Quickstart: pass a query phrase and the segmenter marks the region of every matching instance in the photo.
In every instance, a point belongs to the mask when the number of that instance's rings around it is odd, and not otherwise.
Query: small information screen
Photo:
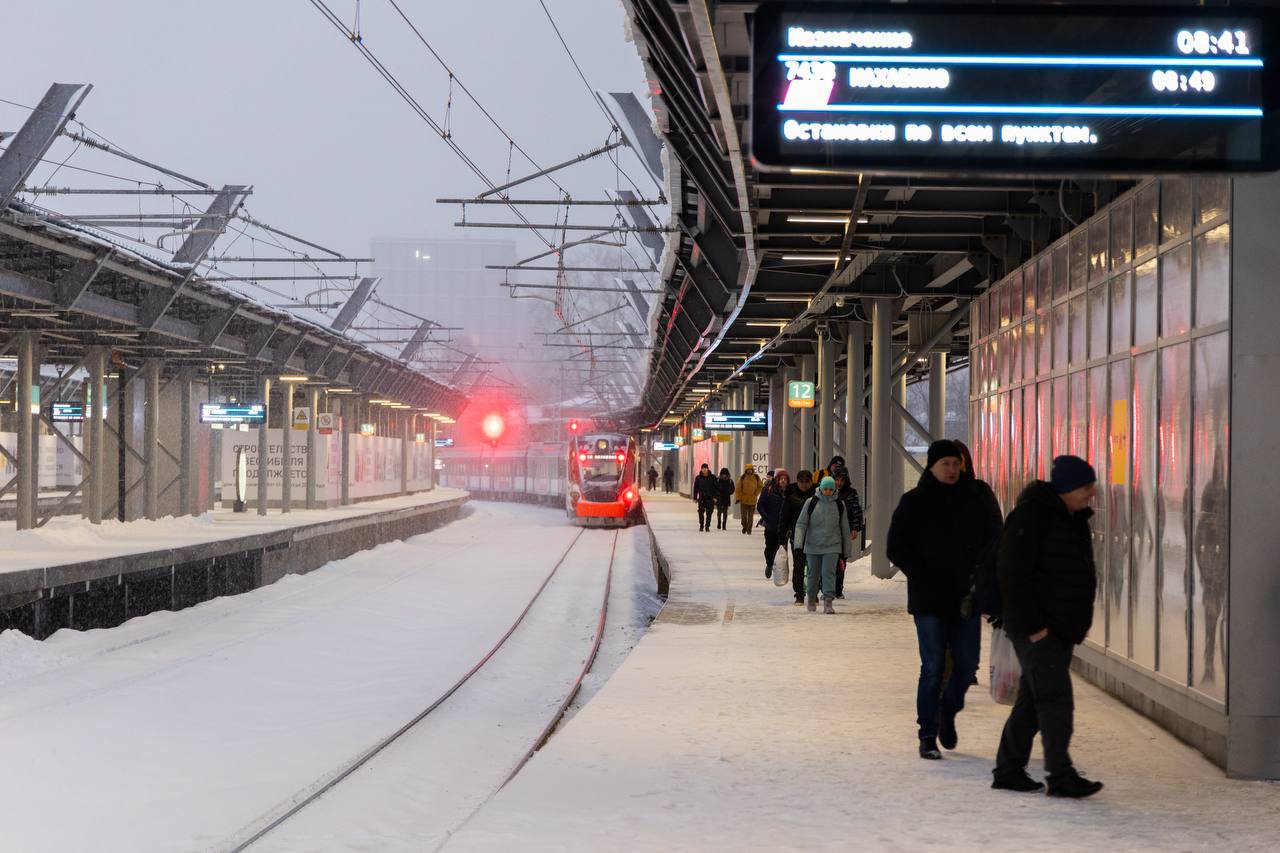
[[[85,420],[85,404],[74,402],[52,402],[50,409],[50,419],[55,422],[80,422]]]
[[[200,421],[204,423],[219,424],[262,424],[265,420],[265,406],[261,404],[238,405],[206,403],[201,405]]]
[[[768,425],[768,412],[763,410],[729,410],[715,411],[709,410],[705,412],[704,423],[705,430],[716,431],[744,430],[751,431],[767,431]]]
[[[1276,69],[1269,53],[1280,41],[1280,12],[1260,8],[1067,6],[822,5],[766,4],[753,18],[751,153],[761,168],[828,167],[1003,173],[1146,173],[1168,171],[1265,171],[1280,168],[1280,116]]]

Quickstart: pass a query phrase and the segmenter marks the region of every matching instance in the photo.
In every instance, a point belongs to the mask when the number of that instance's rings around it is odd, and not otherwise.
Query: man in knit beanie
[[[1041,734],[1049,795],[1074,798],[1089,797],[1104,786],[1079,775],[1072,763],[1068,750],[1073,728],[1074,706],[1069,668],[1074,646],[1084,639],[1092,623],[1096,583],[1089,504],[1096,490],[1094,469],[1081,457],[1061,455],[1053,460],[1050,481],[1033,481],[1023,491],[1008,518],[999,546],[997,570],[1003,604],[1002,619],[1022,669],[1018,695],[1002,733],[992,788],[1026,792],[1041,791],[1045,785],[1026,774],[1036,731]]]

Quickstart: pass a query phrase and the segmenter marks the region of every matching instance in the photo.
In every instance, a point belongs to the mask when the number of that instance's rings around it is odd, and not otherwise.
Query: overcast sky
[[[209,182],[254,184],[250,208],[257,218],[353,255],[365,255],[372,235],[460,236],[452,225],[458,208],[434,204],[435,197],[475,195],[482,184],[372,70],[347,40],[306,0],[135,0],[112,3],[87,0],[5,0],[5,57],[0,98],[33,105],[51,82],[89,82],[95,86],[77,117],[131,152]],[[400,0],[401,5],[464,83],[534,158],[546,166],[604,142],[610,127],[587,93],[537,0]],[[633,91],[648,106],[642,64],[624,32],[623,11],[617,0],[545,0],[592,85],[602,91]],[[440,121],[444,120],[449,78],[384,0],[328,0],[328,5],[348,23],[360,7],[363,40]],[[453,136],[495,181],[506,176],[507,143],[454,89]],[[569,178],[576,196],[597,196],[615,183],[614,167],[603,159]],[[15,130],[24,113],[0,104],[0,130]],[[623,162],[639,183],[644,175],[629,153]],[[474,236],[519,236],[521,232],[470,231]],[[76,176],[63,172],[55,183],[75,183]],[[543,195],[555,190],[544,181],[535,188]],[[517,158],[512,171],[532,170]]]

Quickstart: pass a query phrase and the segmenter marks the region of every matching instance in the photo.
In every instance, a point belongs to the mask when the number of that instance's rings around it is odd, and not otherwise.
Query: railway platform
[[[646,491],[644,498],[655,549],[670,573],[670,598],[656,622],[601,691],[524,769],[444,847],[448,850],[905,850],[1272,849],[1280,826],[1280,789],[1274,783],[1234,781],[1194,750],[1078,677],[1075,681],[1077,712],[1073,755],[1082,772],[1105,781],[1106,789],[1092,800],[1068,802],[989,789],[998,736],[1008,709],[990,700],[985,629],[979,679],[959,720],[960,746],[938,763],[916,757],[914,698],[918,660],[902,577],[886,581],[871,577],[866,560],[849,567],[845,597],[832,617],[793,606],[789,587],[777,587],[763,577],[762,534],[744,535],[737,529],[698,532],[694,504],[683,498]],[[1038,745],[1031,774],[1042,777]]]

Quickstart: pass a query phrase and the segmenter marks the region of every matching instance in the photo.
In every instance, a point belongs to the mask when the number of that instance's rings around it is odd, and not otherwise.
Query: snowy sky
[[[131,0],[125,4],[74,0],[6,0],[6,68],[0,98],[33,105],[51,82],[89,82],[95,86],[77,117],[127,150],[208,182],[254,184],[251,210],[260,219],[352,255],[364,255],[372,235],[462,236],[453,226],[458,207],[435,205],[435,197],[474,195],[482,185],[307,0]],[[545,166],[604,143],[610,127],[588,94],[537,0],[473,0],[469,2],[400,1],[400,5],[461,80],[524,148]],[[623,11],[617,0],[544,0],[595,90],[635,92],[647,106],[642,65],[624,33]],[[335,13],[350,25],[359,7],[363,40],[440,122],[444,120],[449,78],[385,0],[326,0]],[[454,88],[453,136],[495,180],[506,176],[507,143]],[[596,196],[615,184],[615,167],[601,159],[570,179],[577,197]],[[26,113],[0,103],[0,130],[14,131]],[[536,246],[523,232],[469,231],[472,236],[520,236],[523,245]],[[638,182],[643,176],[637,160],[623,160]],[[535,187],[542,195],[555,190],[544,181]],[[517,159],[512,172],[533,169]],[[73,183],[64,172],[56,183]]]

